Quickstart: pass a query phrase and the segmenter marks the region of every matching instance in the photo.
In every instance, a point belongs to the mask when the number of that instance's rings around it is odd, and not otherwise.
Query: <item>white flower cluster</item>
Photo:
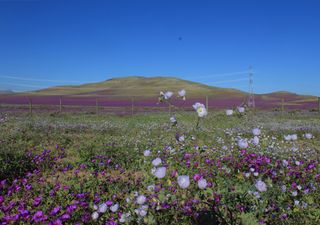
[[[231,109],[227,109],[226,112],[227,117],[228,116],[232,116],[233,114],[233,110]]]
[[[238,112],[240,113],[244,113],[245,112],[245,108],[243,107],[237,107]]]
[[[286,141],[294,141],[298,139],[298,138],[297,134],[288,134],[290,135],[285,135],[284,138]]]
[[[207,116],[208,113],[206,108],[204,104],[197,102],[193,105],[193,107],[196,111],[198,115],[198,117],[202,118],[203,117]]]
[[[108,208],[107,204],[105,203],[101,203],[103,204],[98,205],[100,206],[94,205],[94,210],[97,210],[95,211],[91,214],[91,218],[94,220],[97,220],[99,217],[99,213],[101,214],[105,213],[108,209]],[[117,203],[113,205],[109,208],[111,212],[117,212],[119,208],[119,204]]]
[[[171,91],[161,91],[160,94],[159,99],[160,101],[167,100],[167,101],[171,99],[174,93]],[[178,97],[182,98],[184,101],[186,98],[186,92],[183,88],[182,90],[178,91]]]

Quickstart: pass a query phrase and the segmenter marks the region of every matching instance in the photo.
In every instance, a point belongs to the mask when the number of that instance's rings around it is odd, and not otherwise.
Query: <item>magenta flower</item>
[[[42,200],[42,197],[40,196],[38,197],[36,197],[33,202],[33,206],[37,207],[38,206],[39,206]]]
[[[69,214],[66,213],[61,216],[62,221],[66,221],[70,219],[71,218]]]
[[[57,207],[55,207],[51,210],[50,215],[54,216],[55,215],[61,210],[61,207],[59,206]]]
[[[200,174],[195,174],[193,177],[194,181],[196,181],[196,182],[200,180],[202,177]]]
[[[34,222],[42,222],[46,220],[47,220],[47,216],[41,211],[37,211],[34,215],[32,219],[33,219]]]
[[[62,225],[63,224],[61,220],[60,219],[56,219],[55,221],[49,223],[49,225]]]
[[[110,200],[109,200],[106,202],[107,206],[110,206],[114,203]]]

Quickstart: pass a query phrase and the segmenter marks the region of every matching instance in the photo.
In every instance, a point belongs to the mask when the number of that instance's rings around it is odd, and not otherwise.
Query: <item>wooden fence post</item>
[[[99,107],[98,102],[98,98],[96,98],[96,114],[98,114]]]
[[[62,97],[60,95],[59,102],[59,111],[61,114],[62,110]]]
[[[208,112],[209,110],[209,105],[208,100],[208,96],[206,96],[206,108]]]
[[[33,108],[32,103],[32,99],[33,98],[29,97],[29,112],[32,116]]]
[[[134,99],[132,96],[131,101],[131,114],[133,117],[134,113]]]

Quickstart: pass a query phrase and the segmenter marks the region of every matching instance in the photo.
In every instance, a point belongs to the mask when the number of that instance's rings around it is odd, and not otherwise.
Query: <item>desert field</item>
[[[67,112],[63,113],[42,112],[44,113],[12,112],[1,113],[0,125],[0,220],[2,224],[212,224],[320,224],[319,201],[320,169],[319,165],[320,147],[320,113],[299,110],[283,112],[275,112],[259,110],[247,110],[241,113],[236,110],[230,115],[223,110],[209,111],[206,117],[196,111],[173,110],[175,117],[165,112],[118,116],[104,113]]]

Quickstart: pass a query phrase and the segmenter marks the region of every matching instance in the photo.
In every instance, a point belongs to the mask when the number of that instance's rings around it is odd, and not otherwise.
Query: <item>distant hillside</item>
[[[208,95],[208,104],[214,108],[228,108],[240,105],[247,100],[248,93],[234,89],[214,87],[199,83],[171,77],[142,77],[135,76],[131,77],[117,78],[107,80],[102,82],[92,83],[75,86],[59,86],[30,92],[15,94],[8,94],[2,95],[1,102],[8,104],[28,104],[29,100],[27,96],[31,97],[34,104],[58,104],[62,97],[63,103],[72,105],[74,104],[83,105],[81,104],[95,105],[98,98],[100,103],[106,106],[131,106],[131,97],[134,97],[135,104],[139,104],[142,106],[155,106],[160,91],[168,90],[173,91],[176,95],[178,90],[185,89],[187,92],[187,100],[184,105],[190,108],[195,101],[205,102]],[[300,95],[293,93],[283,91],[264,94],[255,94],[255,101],[258,108],[272,109],[279,108],[283,106],[287,109],[314,109],[318,107],[317,97],[311,96]]]
[[[207,96],[207,95],[223,97],[230,96],[244,97],[246,94],[243,92],[235,89],[231,89],[214,87],[198,83],[171,77],[150,77],[152,78],[134,76],[136,77],[115,78],[96,83],[92,83],[76,86],[65,86],[53,87],[46,89],[31,92],[31,94],[40,95],[80,95],[97,96],[101,95],[113,97],[129,97],[133,96],[149,98],[158,96],[159,92],[165,90],[175,91],[176,92],[181,89],[186,89],[189,97]]]
[[[15,93],[11,90],[0,90],[0,95],[12,94]]]

